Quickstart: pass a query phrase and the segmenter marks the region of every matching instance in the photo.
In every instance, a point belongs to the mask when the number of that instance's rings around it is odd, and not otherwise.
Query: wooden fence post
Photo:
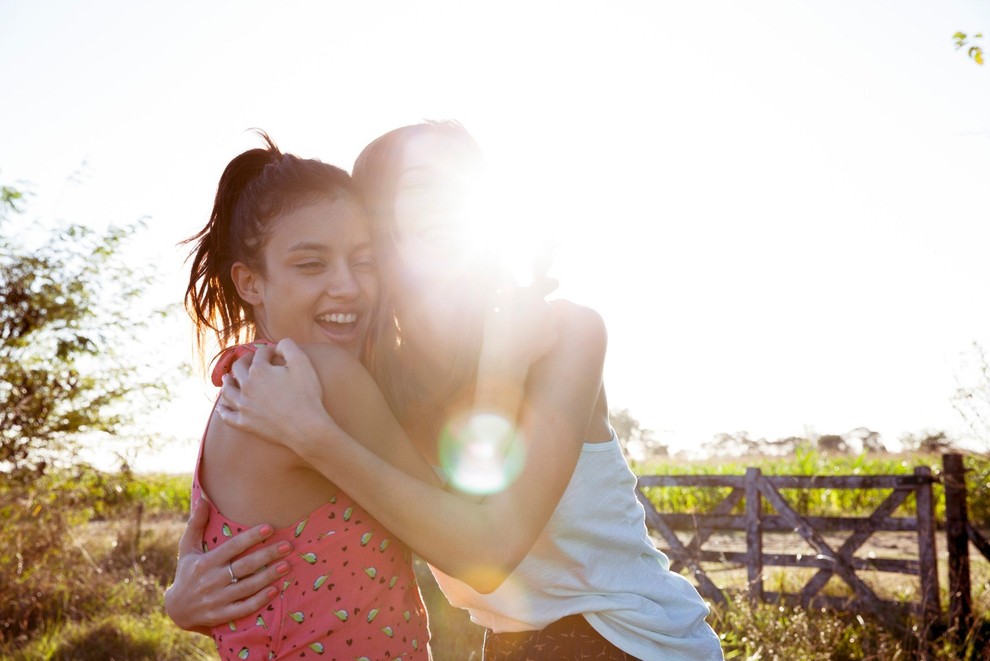
[[[747,573],[750,600],[754,603],[760,602],[764,599],[762,552],[762,498],[758,488],[758,481],[761,476],[761,469],[754,467],[747,467],[745,477],[745,510]]]
[[[941,614],[940,608],[935,537],[934,507],[931,469],[925,465],[914,468],[914,474],[918,479],[915,489],[917,516],[917,529],[919,545],[919,563],[922,615],[927,629],[938,620]]]
[[[965,471],[962,455],[955,453],[943,454],[943,471],[942,475],[945,492],[946,512],[946,534],[948,555],[949,605],[949,624],[958,640],[963,640],[971,626],[971,589],[967,525],[968,521]]]

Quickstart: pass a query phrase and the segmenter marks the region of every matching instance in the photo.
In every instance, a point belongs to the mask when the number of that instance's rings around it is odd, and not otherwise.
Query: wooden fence
[[[766,476],[757,468],[747,468],[745,475],[655,475],[639,477],[637,494],[646,511],[647,525],[664,540],[659,546],[670,556],[672,570],[690,569],[703,596],[718,603],[726,600],[723,590],[712,580],[706,567],[732,564],[746,567],[748,592],[752,600],[797,603],[807,608],[821,607],[868,612],[893,628],[903,628],[906,615],[920,616],[927,625],[941,620],[937,563],[933,484],[942,480],[946,491],[946,530],[949,556],[949,618],[956,631],[967,631],[970,621],[969,542],[990,560],[990,544],[967,520],[965,475],[960,454],[943,455],[943,470],[940,477],[933,476],[929,467],[917,467],[911,475],[825,476]],[[802,516],[781,494],[780,489],[878,489],[891,491],[871,515],[863,517]],[[708,512],[687,514],[660,511],[644,491],[652,487],[729,488],[729,493]],[[894,572],[918,577],[918,600],[906,602],[883,599],[858,576],[861,571]],[[910,559],[855,555],[872,534],[883,531],[910,532],[917,536],[917,557]],[[764,589],[764,568],[768,566],[808,568],[816,571],[798,592],[777,592]],[[764,553],[766,533],[795,533],[811,548],[809,553]],[[705,548],[715,534],[725,532],[745,533],[745,551]],[[850,597],[827,596],[820,592],[834,575],[851,589]],[[911,493],[915,501],[915,516],[893,516]],[[826,533],[847,533],[841,543],[826,541]],[[692,533],[690,540],[684,543],[675,531]]]

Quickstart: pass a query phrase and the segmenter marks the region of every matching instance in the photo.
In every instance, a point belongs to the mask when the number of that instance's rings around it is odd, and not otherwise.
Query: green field
[[[216,659],[210,639],[177,630],[163,614],[162,595],[174,572],[175,548],[188,508],[189,476],[109,474],[83,468],[46,476],[25,490],[0,485],[0,512],[4,518],[0,540],[0,658],[16,660],[57,659]],[[711,622],[723,638],[726,659],[911,659],[919,657],[920,636],[897,636],[856,615],[749,604],[740,593],[733,593],[728,605],[712,611]],[[747,466],[758,465],[766,474],[878,474],[909,473],[919,464],[939,468],[939,457],[926,455],[837,457],[808,453],[796,457],[739,463],[679,462],[635,466],[639,474],[743,474]],[[430,612],[434,655],[438,661],[480,659],[481,631],[469,622],[465,614],[447,606],[423,563],[417,563],[424,597]],[[973,593],[978,625],[959,641],[943,633],[927,644],[931,659],[983,658],[990,621],[990,572],[985,561],[973,554]],[[884,496],[883,492],[823,490],[803,496],[798,505],[802,513],[821,515],[869,513]],[[990,522],[990,462],[971,457],[967,459],[971,518],[986,531]],[[714,489],[652,489],[650,495],[668,511],[704,512],[722,497]],[[942,491],[936,487],[936,506],[941,513]],[[770,576],[767,580],[783,582],[786,578]]]

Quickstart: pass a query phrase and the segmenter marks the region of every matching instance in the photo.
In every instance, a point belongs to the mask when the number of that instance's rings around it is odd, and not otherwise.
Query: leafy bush
[[[53,465],[63,465],[74,456],[83,438],[98,435],[109,441],[128,431],[133,439],[149,439],[135,424],[135,413],[167,398],[172,371],[153,367],[152,356],[132,349],[141,346],[141,332],[166,310],[149,310],[145,290],[155,279],[151,263],[135,269],[123,258],[123,248],[141,226],[140,222],[121,227],[111,226],[100,234],[80,224],[59,223],[43,231],[36,221],[27,232],[21,219],[23,193],[0,184],[0,467],[8,480],[29,484]]]

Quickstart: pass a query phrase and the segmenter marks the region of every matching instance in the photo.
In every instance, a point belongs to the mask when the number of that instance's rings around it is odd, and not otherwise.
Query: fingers
[[[257,357],[257,353],[261,353],[266,347],[261,347],[255,355],[249,354],[238,359],[231,367],[230,375],[225,381],[225,387],[233,380],[231,387],[240,388],[242,384],[246,381],[251,368],[254,363],[253,359]]]
[[[231,563],[230,568],[238,579],[235,583],[231,583],[227,589],[231,600],[240,601],[264,592],[266,587],[274,583],[289,572],[290,568],[288,561],[284,559],[284,554],[273,547],[271,552],[262,553],[259,557],[250,559],[244,558]],[[252,568],[251,573],[243,574],[248,567]],[[285,543],[291,550],[291,545]]]
[[[275,364],[276,349],[271,345],[265,345],[258,348],[253,357],[254,361],[248,364],[249,366],[256,365],[261,366]]]
[[[219,609],[219,615],[224,621],[237,619],[257,610],[269,602],[277,595],[278,591],[272,584],[290,572],[290,564],[284,559],[292,550],[291,542],[283,541],[277,544],[270,544],[232,561],[223,567],[225,582],[231,574],[238,579],[224,587],[225,602]],[[242,533],[221,546],[217,550],[232,545],[235,540],[245,543],[249,543],[250,535]],[[242,540],[237,539],[246,535]]]
[[[286,365],[302,360],[308,360],[308,358],[299,346],[292,339],[286,338],[277,343],[275,350],[277,355],[284,361]]]
[[[212,550],[207,554],[215,557],[217,565],[225,565],[229,563],[252,547],[262,542],[273,534],[273,528],[267,524],[261,524],[236,535],[225,543]],[[250,573],[257,569],[260,565],[255,566],[249,571],[251,565],[246,565],[239,574],[234,575],[239,576]]]
[[[226,374],[222,380],[222,384],[220,392],[220,402],[222,406],[235,411],[240,408],[242,395],[240,387],[237,381]]]
[[[264,585],[260,590],[242,599],[226,605],[218,609],[216,613],[216,619],[219,623],[235,621],[259,610],[265,606],[277,596],[279,589],[270,585]]]
[[[266,567],[273,566],[292,551],[292,544],[286,540],[275,544],[269,544],[249,553],[230,562],[234,576],[238,578],[238,584],[245,576],[251,576],[264,571]],[[223,546],[230,545],[236,537]],[[274,574],[268,582],[276,579]]]
[[[285,540],[260,546],[275,533],[271,525],[258,525],[233,537],[218,547],[206,552],[201,549],[204,527],[209,517],[208,501],[202,497],[193,508],[188,525],[180,541],[180,555],[173,584],[166,593],[166,611],[181,628],[198,631],[202,626],[215,626],[247,615],[271,601],[279,592],[273,585],[291,570],[285,556],[292,552],[292,543]]]
[[[178,547],[178,553],[180,557],[194,552],[201,551],[201,546],[205,528],[209,519],[209,509],[205,498],[200,498],[193,506],[189,520],[185,529],[180,539]]]
[[[544,276],[535,277],[530,287],[530,289],[534,295],[542,299],[557,289],[559,283],[556,278],[549,277],[544,275]]]

